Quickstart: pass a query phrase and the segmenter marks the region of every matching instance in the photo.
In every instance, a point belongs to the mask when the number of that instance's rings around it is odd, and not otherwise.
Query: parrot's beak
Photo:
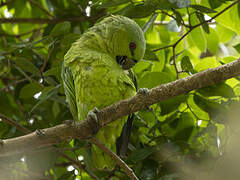
[[[123,70],[127,70],[133,67],[138,61],[132,58],[127,57],[125,62],[122,64],[122,68]]]
[[[117,63],[121,66],[123,70],[127,70],[133,67],[138,61],[132,58],[130,58],[126,56],[116,56]]]

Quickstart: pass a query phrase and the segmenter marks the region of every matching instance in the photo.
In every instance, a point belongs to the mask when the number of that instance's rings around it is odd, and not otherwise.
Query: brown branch
[[[159,86],[152,89],[149,93],[145,94],[138,93],[137,95],[132,97],[128,99],[123,100],[110,106],[106,107],[97,113],[98,122],[88,117],[83,121],[79,122],[75,122],[75,121],[71,124],[63,124],[41,130],[44,132],[44,136],[39,136],[39,133],[33,133],[18,137],[8,139],[4,140],[0,144],[0,157],[5,156],[22,153],[34,149],[64,142],[72,138],[87,139],[91,138],[99,129],[108,124],[127,115],[145,108],[151,105],[178,95],[185,94],[192,90],[201,88],[215,84],[221,82],[230,78],[235,77],[240,75],[240,57],[239,59],[230,63],[214,68],[203,71],[192,75],[185,78],[181,79],[165,84]]]
[[[6,116],[0,113],[0,119],[2,119],[2,121],[3,121],[17,128],[17,129],[25,134],[27,134],[31,133],[31,131],[19,124]]]
[[[129,168],[127,164],[118,156],[108,148],[101,142],[96,138],[94,137],[89,140],[89,142],[90,142],[94,144],[105,153],[111,157],[125,172],[129,177],[132,180],[138,180],[137,176],[136,176],[131,168]]]

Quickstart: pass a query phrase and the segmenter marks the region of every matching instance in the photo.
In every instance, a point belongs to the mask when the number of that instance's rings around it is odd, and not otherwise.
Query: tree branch
[[[97,114],[98,122],[88,117],[83,121],[79,122],[74,121],[70,124],[63,124],[59,125],[49,128],[43,129],[44,135],[40,136],[37,132],[33,133],[27,135],[4,140],[2,142],[0,145],[0,157],[7,156],[15,154],[24,153],[25,151],[60,143],[64,142],[72,138],[87,139],[91,138],[99,129],[113,121],[114,121],[134,112],[138,111],[158,102],[183,94],[185,94],[192,90],[201,88],[215,84],[233,77],[240,76],[240,57],[239,59],[230,63],[214,68],[203,71],[192,75],[185,78],[181,79],[165,84],[159,86],[152,89],[149,93],[145,94],[138,93],[137,95],[114,104],[103,109]]]
[[[128,167],[128,166],[122,159],[109,149],[101,142],[96,138],[94,137],[89,140],[89,142],[90,142],[94,144],[105,153],[111,157],[125,172],[129,177],[132,180],[138,180],[137,176],[134,173],[132,169]]]

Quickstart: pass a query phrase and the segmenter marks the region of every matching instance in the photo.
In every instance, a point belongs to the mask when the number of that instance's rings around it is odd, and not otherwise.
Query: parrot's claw
[[[95,120],[96,123],[98,123],[98,119],[96,114],[100,111],[95,107],[94,109],[88,112],[88,116],[92,119]]]
[[[144,94],[149,95],[150,91],[148,88],[141,88],[136,92],[139,94]]]
[[[37,129],[35,132],[37,136],[41,137],[45,137],[46,135],[44,131],[45,130]]]
[[[100,112],[96,107],[94,109],[88,112],[88,115],[91,119],[95,121],[94,123],[94,127],[92,129],[93,132],[91,133],[96,134],[98,131],[98,127],[99,121],[98,123],[97,113]]]
[[[95,113],[99,113],[100,112],[98,108],[96,107],[93,108],[95,109],[91,110]]]

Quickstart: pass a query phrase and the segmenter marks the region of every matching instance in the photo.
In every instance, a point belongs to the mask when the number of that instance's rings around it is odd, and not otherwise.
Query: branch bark
[[[97,114],[98,122],[97,122],[89,117],[83,121],[79,122],[75,122],[58,125],[53,127],[44,129],[42,135],[38,135],[40,134],[35,132],[27,135],[9,139],[4,140],[0,142],[0,157],[7,156],[15,154],[24,153],[25,151],[60,143],[68,140],[72,138],[87,139],[91,138],[99,129],[108,124],[114,121],[127,115],[145,108],[151,105],[170,98],[183,94],[187,93],[192,90],[201,88],[215,84],[233,77],[240,76],[240,57],[239,59],[230,63],[214,68],[210,69],[200,72],[188,77],[181,79],[165,84],[159,86],[152,89],[149,93],[145,94],[138,93],[137,95],[128,99],[119,102],[107,107],[103,109]]]

